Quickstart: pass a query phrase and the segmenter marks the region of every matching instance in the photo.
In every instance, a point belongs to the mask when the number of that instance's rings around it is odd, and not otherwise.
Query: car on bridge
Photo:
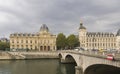
[[[109,50],[105,49],[99,49],[99,52],[107,52]]]
[[[92,51],[100,51],[97,49],[92,49]]]
[[[107,60],[114,60],[114,54],[107,54]]]
[[[117,53],[118,51],[119,50],[113,49],[108,49],[108,52]]]
[[[86,51],[88,49],[84,48],[77,47],[75,48],[74,49],[74,50],[79,51]]]

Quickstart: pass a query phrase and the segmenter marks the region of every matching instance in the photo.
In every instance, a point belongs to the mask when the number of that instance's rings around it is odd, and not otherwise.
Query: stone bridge
[[[110,70],[114,68],[115,71],[116,69],[116,73],[118,70],[120,73],[120,60],[109,60],[108,61],[107,56],[103,55],[105,56],[100,55],[96,55],[92,53],[93,54],[85,53],[81,53],[73,51],[63,51],[59,53],[59,55],[61,59],[61,63],[75,63],[76,64],[75,69],[75,74],[89,74],[87,73],[91,70],[89,69],[94,70],[98,70],[98,71],[103,69],[104,68],[108,68],[108,70]],[[93,68],[95,69],[92,69]]]

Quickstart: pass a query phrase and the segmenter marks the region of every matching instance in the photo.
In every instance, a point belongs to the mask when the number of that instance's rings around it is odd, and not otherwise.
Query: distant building
[[[118,34],[114,34],[109,32],[87,32],[87,30],[83,25],[83,23],[80,23],[79,31],[79,35],[80,47],[88,49],[120,49],[120,28],[117,33]]]
[[[5,38],[0,38],[0,42],[9,42],[9,40],[8,39],[4,37]]]
[[[10,48],[13,49],[27,49],[31,50],[44,51],[55,51],[56,49],[56,35],[51,34],[49,31],[48,27],[47,27],[44,23],[41,27],[39,32],[37,33],[31,34],[33,33],[16,33],[10,34]]]

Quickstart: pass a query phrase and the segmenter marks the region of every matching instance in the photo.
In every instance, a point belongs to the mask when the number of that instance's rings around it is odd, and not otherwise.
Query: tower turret
[[[79,36],[80,46],[81,48],[85,48],[86,44],[86,34],[87,32],[85,27],[84,27],[82,22],[80,22],[79,32]]]
[[[117,32],[116,37],[116,46],[119,51],[120,49],[120,28]]]
[[[82,21],[81,23],[80,21],[80,25],[79,29],[86,29],[83,25]]]

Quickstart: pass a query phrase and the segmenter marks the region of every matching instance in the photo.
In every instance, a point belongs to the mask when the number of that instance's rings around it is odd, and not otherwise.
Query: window
[[[21,45],[21,48],[23,48],[23,45]]]
[[[23,40],[21,40],[21,43],[23,43]]]
[[[26,45],[26,48],[28,48],[28,45]]]
[[[36,39],[35,42],[36,43],[37,43]]]
[[[29,46],[32,48],[32,45]]]
[[[17,48],[19,48],[19,45],[17,45]]]
[[[32,43],[32,40],[29,42]]]
[[[12,40],[12,43],[14,43],[14,40]]]
[[[14,48],[14,45],[12,45],[12,48]]]
[[[28,43],[28,40],[26,40],[26,43]]]
[[[16,42],[19,43],[19,41]]]
[[[32,45],[30,45],[31,50],[32,49]]]

